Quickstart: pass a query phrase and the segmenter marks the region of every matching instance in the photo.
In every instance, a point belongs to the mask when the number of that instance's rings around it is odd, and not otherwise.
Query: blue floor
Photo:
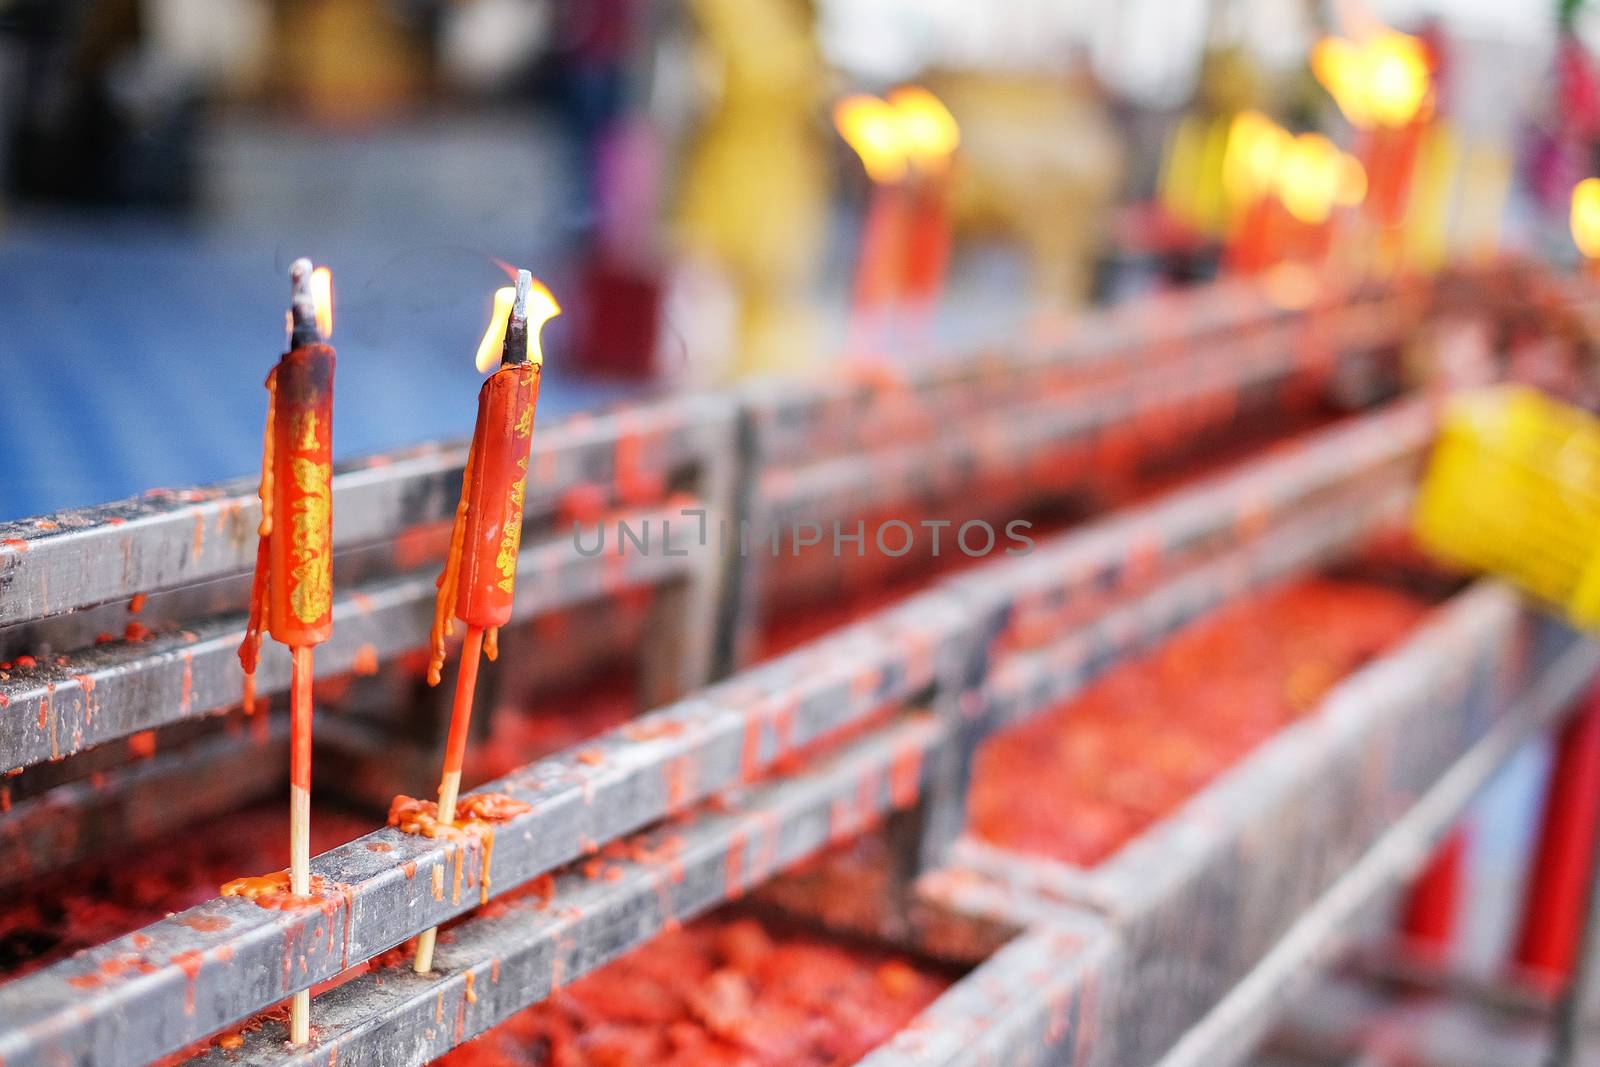
[[[335,268],[337,375],[335,451],[341,457],[470,432],[480,377],[471,364],[494,287],[505,283],[493,255],[531,267],[558,293],[569,286],[555,196],[543,187],[562,181],[557,161],[522,125],[502,122],[487,129],[445,125],[329,146],[269,129],[224,129],[213,137],[208,207],[193,220],[16,211],[0,228],[0,520],[126,497],[150,488],[210,482],[257,471],[266,395],[261,382],[283,348],[288,262],[299,254]],[[621,389],[578,380],[562,368],[560,320],[546,332],[550,361],[540,413],[545,419],[616,399]]]

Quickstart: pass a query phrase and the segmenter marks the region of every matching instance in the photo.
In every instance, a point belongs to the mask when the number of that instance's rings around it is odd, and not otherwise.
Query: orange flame
[[[310,288],[316,311],[316,322],[319,333],[325,340],[332,336],[334,321],[332,285],[330,268],[323,266],[315,269],[310,276]]]
[[[931,92],[919,86],[912,85],[898,88],[889,95],[888,102],[894,110],[899,121],[900,135],[905,155],[922,170],[937,170],[943,166],[961,142],[959,125],[944,104]]]
[[[515,302],[516,289],[507,285],[496,290],[489,322],[476,353],[475,364],[480,373],[487,373],[500,361],[510,316]],[[527,309],[527,352],[529,363],[542,364],[541,330],[546,322],[560,314],[561,308],[546,286],[535,278],[531,285]]]
[[[891,183],[903,179],[907,169],[907,149],[901,124],[895,108],[885,101],[869,94],[854,94],[839,101],[834,107],[833,116],[836,127],[843,138],[860,157],[869,176],[875,183]]]

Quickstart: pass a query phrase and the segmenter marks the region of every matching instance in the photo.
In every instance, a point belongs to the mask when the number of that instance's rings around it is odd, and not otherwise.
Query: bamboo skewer
[[[438,824],[443,827],[453,826],[454,822],[484,635],[484,628],[470,625],[466,631],[462,651],[461,664],[456,683],[443,770],[438,795]],[[432,927],[420,934],[414,966],[415,973],[424,974],[431,970],[438,927]]]

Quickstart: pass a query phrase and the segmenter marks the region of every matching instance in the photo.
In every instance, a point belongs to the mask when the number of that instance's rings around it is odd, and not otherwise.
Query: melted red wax
[[[1004,847],[1086,866],[1105,860],[1125,842],[1187,800],[1253,748],[1308,711],[1339,680],[1404,637],[1426,614],[1426,603],[1393,590],[1356,582],[1309,579],[1269,591],[1189,626],[1152,653],[1114,669],[1075,698],[1038,717],[1001,733],[979,749],[970,799],[971,827],[980,838]]]
[[[780,931],[726,911],[664,934],[610,964],[558,990],[546,1001],[520,1013],[435,1062],[450,1067],[605,1067],[648,1064],[657,1067],[827,1067],[852,1063],[894,1034],[950,985],[953,977],[883,951],[838,944],[813,936]]]
[[[287,911],[319,907],[322,903],[326,885],[320,877],[313,876],[310,881],[310,894],[296,895],[291,891],[289,871],[281,870],[263,875],[235,878],[222,885],[219,892],[222,897],[237,897],[251,901],[264,908]]]
[[[259,871],[288,864],[287,803],[268,802],[225,817],[193,824],[165,836],[3,891],[6,903],[0,907],[0,980],[15,978],[45,967],[79,950],[130,933],[150,923],[218,896],[218,887],[244,871]],[[312,812],[312,851],[321,852],[375,829],[376,821],[321,807]]]
[[[531,810],[531,805],[501,793],[481,793],[462,797],[457,806],[455,821],[451,826],[441,825],[438,820],[438,806],[436,802],[400,795],[394,798],[388,816],[388,824],[404,833],[415,834],[432,838],[445,838],[477,833],[494,823],[502,822]]]

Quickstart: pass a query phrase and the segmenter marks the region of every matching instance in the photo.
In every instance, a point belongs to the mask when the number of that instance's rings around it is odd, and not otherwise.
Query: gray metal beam
[[[250,571],[254,565],[258,511],[253,477],[195,489],[155,490],[125,501],[0,524],[0,626],[39,619],[98,604]],[[734,414],[726,397],[702,394],[593,415],[574,415],[541,427],[528,482],[528,514],[549,515],[570,488],[596,484],[610,488],[622,476],[667,476],[703,460],[726,435]],[[437,443],[341,463],[334,478],[334,549],[389,541],[420,524],[448,520],[456,507],[466,443]]]
[[[191,628],[134,641],[95,646],[12,672],[0,687],[0,772],[56,759],[129,734],[238,706],[243,682],[236,654],[245,628],[242,614],[196,621]],[[703,565],[695,559],[703,550],[677,542],[685,557],[661,551],[616,553],[613,535],[603,556],[585,557],[568,535],[527,546],[521,555],[513,619],[527,619],[627,588],[658,586],[687,578]],[[382,662],[424,646],[431,623],[436,574],[431,570],[339,592],[333,600],[334,635],[317,649],[315,664],[319,678],[349,672],[362,660]],[[257,691],[264,696],[286,691],[289,679],[288,651],[269,640],[263,644]],[[674,522],[677,537],[689,532],[681,513],[661,510],[627,516],[629,521]]]
[[[645,832],[627,843],[634,858],[603,859],[598,874],[569,869],[557,875],[552,896],[519,895],[450,929],[437,951],[435,973],[419,977],[406,963],[360,976],[314,1000],[315,1040],[303,1049],[289,1046],[277,1021],[249,1031],[238,1049],[213,1049],[190,1062],[203,1064],[298,1065],[321,1067],[331,1061],[351,1067],[405,1067],[426,1063],[573,980],[646,941],[673,922],[684,921],[742,893],[813,852],[915,802],[931,755],[945,736],[932,717],[912,717],[854,744],[799,775],[750,791],[729,812],[705,811],[688,821]]]
[[[102,1067],[141,1063],[170,1052],[472,908],[484,891],[491,897],[710,796],[758,777],[784,755],[927,691],[950,662],[965,662],[970,631],[965,613],[936,594],[929,594],[593,740],[579,751],[538,762],[489,786],[531,805],[531,810],[498,826],[492,850],[419,839],[384,829],[315,859],[312,870],[328,887],[323,908],[271,912],[238,899],[219,899],[0,987],[0,1014],[12,1028],[0,1033],[0,1061],[11,1067],[81,1063]],[[144,968],[108,978],[106,969],[132,957]]]
[[[1296,996],[1306,990],[1346,944],[1346,933],[1361,924],[1362,916],[1389,899],[1428,859],[1478,791],[1533,733],[1560,718],[1600,668],[1600,648],[1589,642],[1578,642],[1536,683],[1519,704],[1452,766],[1429,791],[1318,899],[1244,978],[1159,1061],[1159,1067],[1228,1067],[1245,1062],[1273,1023]]]

